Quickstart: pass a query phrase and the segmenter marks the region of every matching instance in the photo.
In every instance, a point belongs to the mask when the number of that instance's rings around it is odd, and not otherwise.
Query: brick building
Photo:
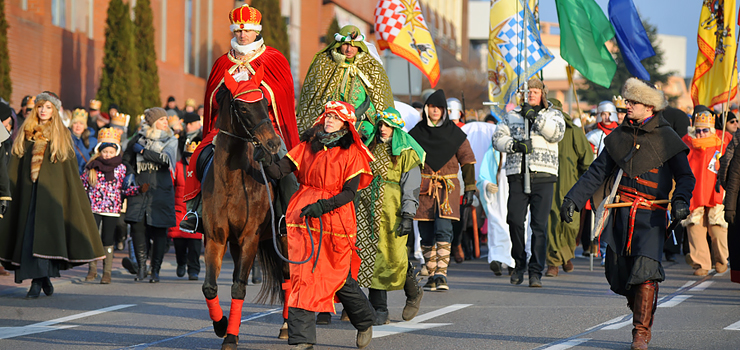
[[[6,17],[9,24],[8,35],[13,91],[10,102],[13,107],[18,108],[22,97],[26,95],[34,95],[44,90],[58,92],[65,106],[87,105],[86,101],[95,97],[102,67],[106,16],[109,0],[6,0]],[[201,100],[205,90],[205,79],[214,60],[229,49],[231,36],[229,30],[228,12],[234,7],[234,1],[212,0],[150,0],[154,16],[155,44],[162,102],[170,95],[175,96],[181,108],[186,98],[191,97]],[[133,9],[137,0],[127,0]]]

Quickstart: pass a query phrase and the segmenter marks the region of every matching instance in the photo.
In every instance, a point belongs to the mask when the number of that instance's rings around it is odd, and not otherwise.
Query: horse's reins
[[[275,215],[273,203],[269,200],[271,216],[271,225],[273,242],[273,246],[276,252],[281,259],[286,262],[299,265],[307,263],[315,256],[312,272],[314,272],[317,264],[321,249],[323,238],[323,223],[321,217],[319,217],[319,233],[318,248],[315,248],[308,217],[304,217],[311,244],[311,253],[306,260],[298,261],[293,261],[282,255],[277,245],[277,236],[275,226]],[[262,124],[271,122],[269,118],[264,118],[250,130],[242,120],[241,116],[238,111],[234,107],[234,99],[232,99],[230,106],[232,112],[236,115],[239,122],[248,135],[246,138],[220,129],[219,132],[232,137],[251,143],[256,147],[262,147],[261,143],[255,138],[252,132],[261,126]],[[260,169],[268,194],[268,199],[272,196],[264,170],[264,166],[260,165]],[[233,122],[230,117],[230,122],[233,128]]]
[[[323,238],[323,223],[321,217],[318,218],[320,226],[319,229],[319,234],[318,247],[315,252],[315,247],[309,223],[308,216],[304,217],[305,222],[311,245],[311,253],[306,260],[298,261],[293,261],[282,255],[277,245],[277,236],[275,227],[275,213],[272,201],[270,201],[271,223],[273,243],[274,250],[283,261],[298,265],[308,263],[313,257],[316,252],[312,272],[314,272],[317,264],[321,249]],[[272,196],[264,170],[264,166],[260,163],[260,169],[268,194],[268,199]]]

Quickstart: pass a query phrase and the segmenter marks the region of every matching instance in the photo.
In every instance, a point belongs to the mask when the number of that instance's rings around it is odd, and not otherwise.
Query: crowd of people
[[[401,317],[407,321],[416,317],[425,291],[447,291],[450,257],[461,263],[475,253],[479,226],[481,242],[488,245],[488,265],[496,277],[508,272],[511,284],[522,285],[526,273],[529,287],[543,288],[543,278],[574,271],[575,250],[580,243],[584,254],[599,256],[612,291],[626,297],[634,316],[633,349],[647,349],[657,300],[658,282],[665,280],[662,259],[673,261],[682,251],[697,277],[729,269],[728,228],[734,228],[740,179],[740,161],[733,157],[738,121],[733,112],[723,113],[698,105],[690,115],[669,106],[661,90],[648,82],[630,77],[618,97],[598,104],[592,125],[564,113],[561,102],[548,96],[547,86],[537,78],[530,79],[517,107],[500,116],[490,116],[483,121],[467,120],[459,100],[436,89],[411,106],[395,100],[377,51],[356,26],[344,26],[314,58],[296,102],[288,60],[262,40],[259,10],[245,5],[229,13],[233,37],[231,49],[214,63],[202,107],[189,98],[182,111],[171,96],[162,108],[151,106],[137,118],[137,130],[129,130],[132,119],[112,103],[104,113],[100,101],[92,100],[87,108],[64,109],[58,95],[47,91],[23,98],[19,112],[0,102],[0,222],[0,261],[6,269],[15,271],[15,281],[33,280],[27,298],[53,294],[51,279],[72,266],[89,264],[87,281],[98,280],[97,262],[102,261],[101,283],[110,284],[114,249],[130,250],[122,265],[139,281],[159,282],[163,258],[171,243],[175,248],[178,276],[198,281],[204,233],[200,184],[218,147],[213,140],[219,132],[217,94],[228,93],[247,103],[266,99],[271,123],[281,142],[277,154],[254,155],[275,182],[276,212],[284,218],[280,232],[287,237],[289,259],[300,260],[320,244],[315,264],[290,264],[290,278],[284,280],[286,333],[280,335],[297,349],[312,349],[316,341],[316,324],[330,324],[335,301],[344,304],[344,316],[357,330],[357,347],[367,347],[372,337],[372,326],[390,323],[387,292],[403,289],[407,299]],[[214,325],[228,323],[227,337],[238,337],[239,320],[225,320],[217,300],[203,289]],[[240,91],[237,84],[259,77],[261,99]],[[123,247],[130,228],[131,246]],[[420,259],[419,270],[410,261]],[[427,276],[422,286],[417,275]]]

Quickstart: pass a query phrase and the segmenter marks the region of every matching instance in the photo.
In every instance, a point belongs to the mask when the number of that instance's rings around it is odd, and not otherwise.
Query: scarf
[[[176,159],[177,145],[176,141],[170,145],[170,140],[174,138],[174,134],[171,129],[159,130],[146,125],[145,124],[139,132],[141,138],[136,142],[143,146],[147,150],[162,154],[169,158],[169,167],[171,172],[174,171],[174,160]],[[160,164],[151,162],[145,159],[141,153],[136,153],[137,171],[139,173],[146,171],[156,171],[160,169]]]
[[[238,44],[236,38],[232,38],[231,43],[231,47],[237,54],[247,56],[253,55],[264,45],[264,41],[262,37],[260,37],[252,43],[246,45],[242,45]]]
[[[105,181],[108,182],[115,180],[114,171],[122,162],[122,158],[120,155],[109,159],[104,159],[100,157],[94,159],[89,162],[85,167],[86,170],[95,169],[103,173],[105,178]]]
[[[30,177],[33,183],[37,181],[41,165],[42,164],[46,148],[51,136],[51,122],[47,122],[46,124],[36,126],[32,131],[26,131],[25,134],[26,140],[33,142],[32,150],[31,169]]]
[[[681,152],[689,153],[688,147],[680,138],[663,117],[661,112],[639,124],[634,123],[630,120],[621,124],[610,133],[604,140],[605,147],[609,154],[628,177],[636,177],[652,169],[658,168],[675,155]]]
[[[607,127],[603,125],[603,123],[599,122],[601,123],[597,123],[597,127],[604,132],[604,134],[608,136],[618,125],[617,123],[611,123],[616,125],[613,127]]]
[[[348,79],[353,78],[356,76],[359,76],[365,86],[369,89],[373,89],[373,85],[368,78],[354,63],[354,61],[359,59],[365,54],[362,52],[358,52],[353,59],[348,62],[346,56],[335,50],[331,51],[332,58],[339,68],[347,69],[347,72],[343,75],[342,84],[339,86],[346,86]]]
[[[320,142],[327,147],[330,148],[334,147],[341,138],[347,134],[348,130],[346,129],[341,129],[337,131],[332,133],[327,133],[322,130],[317,132],[317,136]]]

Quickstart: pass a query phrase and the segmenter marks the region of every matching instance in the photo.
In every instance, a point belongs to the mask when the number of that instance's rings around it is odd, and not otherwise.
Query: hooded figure
[[[472,204],[476,188],[475,171],[475,157],[465,133],[448,118],[446,98],[443,90],[437,90],[426,100],[422,115],[422,119],[409,133],[421,146],[427,154],[422,171],[422,180],[419,199],[419,207],[416,214],[415,220],[419,221],[419,230],[421,238],[421,246],[429,278],[423,289],[432,291],[449,289],[446,278],[450,255],[453,232],[452,220],[460,221],[460,203],[458,199],[460,188],[458,173],[462,167],[464,186],[463,206],[468,206]]]
[[[342,28],[339,33],[335,33],[333,41],[325,48],[315,55],[304,80],[296,113],[299,132],[303,132],[311,127],[315,116],[322,112],[324,104],[328,101],[342,101],[350,103],[355,109],[358,121],[368,120],[373,124],[377,112],[382,111],[389,107],[393,107],[393,96],[388,78],[380,60],[372,55],[371,45],[365,41],[365,37],[356,26],[349,25]]]

